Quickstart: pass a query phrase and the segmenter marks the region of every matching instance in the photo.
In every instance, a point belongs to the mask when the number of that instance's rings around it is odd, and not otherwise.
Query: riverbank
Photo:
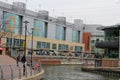
[[[82,67],[81,70],[86,72],[90,72],[100,74],[108,76],[119,77],[120,77],[120,67]]]
[[[78,57],[74,57],[62,56],[34,56],[33,59],[34,62],[39,62],[40,61],[42,65],[66,65],[69,64],[67,65],[73,64],[77,65],[81,64],[79,65],[83,64],[83,63],[82,59]]]

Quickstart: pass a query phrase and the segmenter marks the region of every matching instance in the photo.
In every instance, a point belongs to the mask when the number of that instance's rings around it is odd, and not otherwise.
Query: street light
[[[118,64],[119,68],[120,66],[120,29],[119,32],[119,40],[118,38],[119,42],[119,53],[118,56],[119,54],[118,61],[119,59]]]
[[[32,65],[32,60],[33,48],[33,34],[34,28],[31,28],[32,32],[32,36],[31,45],[31,67]]]
[[[34,28],[31,28],[32,32],[32,36],[31,43],[31,55],[30,53],[31,57],[31,69],[32,67],[32,60],[33,48],[33,32]],[[31,74],[29,75],[32,75],[32,68],[31,70]]]
[[[27,30],[27,26],[29,22],[28,21],[24,21],[25,25],[25,39],[24,50],[24,55],[26,55],[26,40]]]

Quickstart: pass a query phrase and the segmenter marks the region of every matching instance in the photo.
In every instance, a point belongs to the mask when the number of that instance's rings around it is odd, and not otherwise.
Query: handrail
[[[84,67],[119,67],[119,59],[108,59],[102,58],[104,59],[94,58],[85,58],[84,61]]]

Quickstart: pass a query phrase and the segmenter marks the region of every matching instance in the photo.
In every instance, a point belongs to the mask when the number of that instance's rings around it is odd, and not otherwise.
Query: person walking
[[[19,66],[20,56],[20,55],[19,53],[16,59],[17,66]]]
[[[24,54],[21,60],[21,61],[23,64],[23,75],[25,75],[25,67],[26,63],[25,65],[26,61],[26,58]]]
[[[94,57],[95,59],[95,67],[98,67],[98,53],[95,53]]]

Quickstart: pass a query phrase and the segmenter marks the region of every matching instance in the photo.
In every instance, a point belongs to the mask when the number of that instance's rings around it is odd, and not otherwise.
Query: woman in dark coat
[[[23,64],[23,75],[25,75],[25,68],[26,58],[24,54],[21,60],[21,61]]]

